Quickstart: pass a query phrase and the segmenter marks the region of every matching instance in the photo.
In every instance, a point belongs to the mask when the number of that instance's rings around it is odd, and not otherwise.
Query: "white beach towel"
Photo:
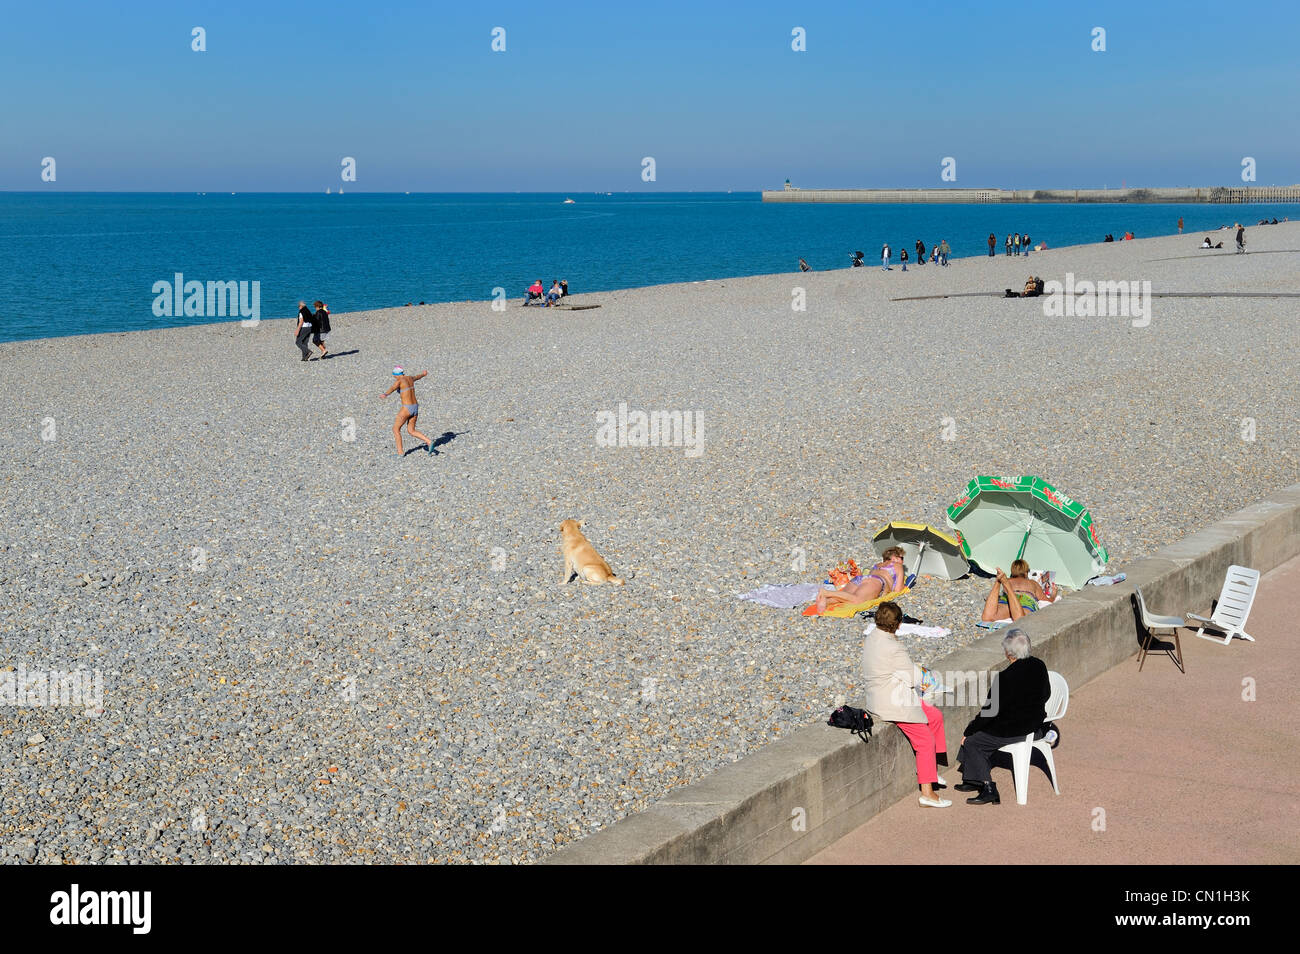
[[[903,623],[899,627],[896,635],[911,635],[926,638],[941,638],[950,634],[951,630],[943,627],[925,626],[907,623]],[[873,622],[864,631],[864,636],[869,634],[876,628]]]
[[[821,586],[815,583],[809,584],[769,584],[748,593],[740,595],[739,599],[752,601],[775,608],[790,609],[805,605],[816,599]]]
[[[912,635],[927,638],[941,638],[950,635],[951,630],[947,628],[904,623],[900,625],[898,632],[901,635]]]

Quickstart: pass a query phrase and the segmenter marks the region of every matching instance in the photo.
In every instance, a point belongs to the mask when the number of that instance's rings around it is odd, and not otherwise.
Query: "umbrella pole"
[[[1030,537],[1034,520],[1034,516],[1031,512],[1025,534],[1018,552],[1016,558],[1018,560],[1022,559],[1026,549],[1028,541]]]
[[[905,578],[904,586],[910,588],[919,576],[919,570],[922,562],[924,551],[927,545],[926,541],[922,541],[918,546],[918,554],[914,570],[910,577]]]

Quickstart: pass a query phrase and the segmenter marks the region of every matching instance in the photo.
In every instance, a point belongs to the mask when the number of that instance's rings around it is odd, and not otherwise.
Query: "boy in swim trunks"
[[[416,429],[416,420],[418,416],[418,403],[414,391],[414,382],[421,379],[427,375],[427,371],[414,375],[407,375],[400,366],[393,369],[394,382],[380,397],[385,398],[395,390],[399,391],[402,405],[393,427],[393,432],[399,456],[404,456],[404,451],[401,430],[404,423],[411,435],[423,441],[431,455],[433,450],[432,442],[428,437]]]
[[[816,602],[817,612],[823,612],[830,606],[842,604],[854,605],[871,601],[902,589],[904,581],[904,551],[898,547],[889,547],[882,554],[882,561],[874,566],[859,584],[848,583],[842,590],[820,590]]]

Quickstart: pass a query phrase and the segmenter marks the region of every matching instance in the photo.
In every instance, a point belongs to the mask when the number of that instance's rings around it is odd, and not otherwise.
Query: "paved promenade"
[[[1187,673],[1181,674],[1166,655],[1152,652],[1140,674],[1135,657],[1081,687],[1073,687],[1067,715],[1060,722],[1062,744],[1054,751],[1062,795],[1054,796],[1044,770],[1033,766],[1027,806],[1016,805],[1010,767],[993,771],[1003,802],[997,806],[971,806],[956,792],[950,809],[923,809],[910,796],[816,855],[809,864],[991,864],[1008,863],[1209,864],[1300,863],[1300,783],[1293,760],[1300,742],[1300,648],[1295,621],[1300,614],[1300,557],[1264,575],[1247,627],[1257,642],[1235,641],[1227,647],[1181,632]],[[1151,612],[1169,614],[1210,609],[1156,605]],[[954,759],[941,773],[951,785],[960,779]],[[1243,700],[1253,686],[1254,701]]]

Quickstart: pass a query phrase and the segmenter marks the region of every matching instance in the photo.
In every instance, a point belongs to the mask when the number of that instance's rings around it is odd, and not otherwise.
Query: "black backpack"
[[[870,734],[873,722],[871,716],[864,710],[855,708],[847,705],[843,705],[833,711],[826,723],[829,726],[848,729],[860,737],[866,742],[870,742]]]

